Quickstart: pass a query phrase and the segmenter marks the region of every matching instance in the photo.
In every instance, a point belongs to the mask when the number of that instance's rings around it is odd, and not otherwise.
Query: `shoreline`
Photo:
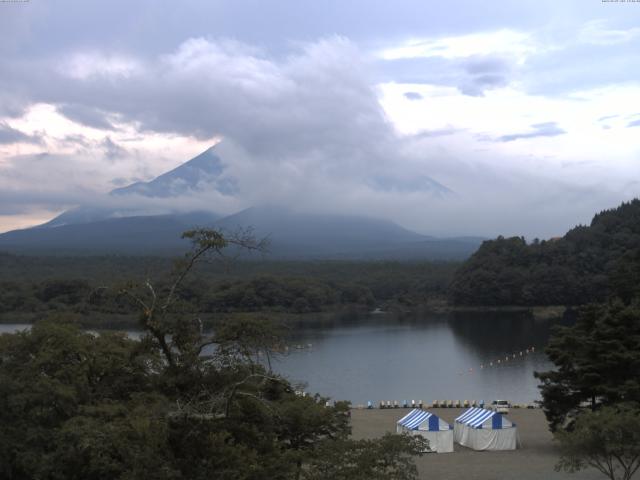
[[[400,308],[396,305],[389,306],[387,310],[379,309],[369,310],[361,306],[354,308],[348,308],[300,314],[289,312],[268,311],[207,313],[207,317],[227,317],[235,315],[250,315],[279,317],[294,325],[304,325],[312,322],[333,321],[341,317],[354,317],[373,320],[377,317],[385,317],[390,315],[405,316],[410,316],[430,314],[441,315],[460,313],[476,314],[489,313],[497,313],[530,315],[536,320],[548,320],[556,318],[561,318],[574,307],[559,306],[458,306],[438,302],[422,304],[411,308]],[[86,328],[101,328],[109,330],[132,329],[139,326],[136,313],[126,314],[107,314],[96,312],[95,315],[101,317],[102,321],[84,321],[83,315],[75,312],[69,312],[75,322]],[[0,314],[0,324],[31,324],[50,315],[66,313],[62,310],[43,312],[17,312]],[[91,314],[87,314],[86,319],[91,318]]]
[[[512,305],[500,306],[473,306],[451,305],[447,305],[441,306],[434,306],[431,310],[436,313],[512,313],[531,314],[536,320],[545,320],[555,318],[562,318],[566,312],[572,309],[572,306],[557,305],[541,306],[516,306]]]

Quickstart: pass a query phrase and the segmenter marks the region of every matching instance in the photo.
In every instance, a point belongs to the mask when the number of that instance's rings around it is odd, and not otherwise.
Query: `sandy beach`
[[[446,454],[426,454],[416,460],[420,473],[420,479],[441,480],[466,479],[464,480],[499,480],[503,479],[526,480],[551,480],[562,479],[585,480],[606,478],[600,473],[591,469],[574,474],[553,471],[558,459],[558,453],[554,444],[542,411],[537,409],[512,409],[508,416],[518,427],[522,448],[514,451],[496,452],[477,452],[456,444],[454,446],[455,452]],[[395,432],[396,421],[407,413],[407,409],[371,410],[361,410],[353,409],[352,414],[353,437],[358,439],[363,438],[374,438],[382,435],[386,432]],[[444,420],[451,423],[464,409],[429,409]]]

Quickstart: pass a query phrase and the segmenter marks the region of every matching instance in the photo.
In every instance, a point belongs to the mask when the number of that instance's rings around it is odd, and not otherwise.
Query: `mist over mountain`
[[[237,191],[237,181],[232,177],[224,176],[225,168],[221,160],[214,152],[214,147],[210,147],[199,155],[170,171],[163,174],[148,182],[137,182],[128,186],[112,190],[109,195],[127,195],[136,194],[151,197],[174,197],[189,193],[201,191],[208,189],[214,189],[226,195],[234,195]]]
[[[210,147],[199,155],[171,170],[147,182],[137,182],[130,185],[112,190],[105,199],[98,199],[98,205],[92,206],[84,205],[66,211],[39,227],[59,227],[65,225],[79,224],[126,217],[171,214],[181,213],[167,205],[166,200],[183,196],[216,191],[224,195],[232,196],[237,190],[236,180],[232,177],[224,175],[226,169],[221,160],[214,152],[214,147]],[[146,202],[141,205],[140,198],[165,200],[161,205],[154,208],[153,202]],[[215,212],[215,207],[210,209]]]
[[[48,253],[92,253],[97,252],[139,254],[174,254],[186,249],[189,245],[180,238],[182,231],[196,227],[216,228],[229,233],[250,229],[256,237],[269,239],[269,250],[264,255],[273,258],[413,259],[418,258],[456,259],[469,257],[482,240],[476,237],[440,239],[416,233],[389,220],[364,216],[303,212],[276,205],[250,207],[228,216],[217,214],[215,203],[205,210],[183,211],[180,200],[186,196],[208,195],[212,192],[232,197],[238,193],[237,181],[225,171],[225,166],[212,147],[182,165],[147,182],[138,182],[110,192],[103,205],[81,206],[64,212],[49,222],[34,228],[9,232],[0,235],[0,248],[10,251]]]

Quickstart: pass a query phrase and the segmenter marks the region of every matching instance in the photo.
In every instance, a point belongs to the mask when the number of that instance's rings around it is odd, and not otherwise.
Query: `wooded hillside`
[[[627,301],[635,295],[640,284],[640,200],[635,199],[616,208],[596,214],[589,226],[576,226],[562,238],[528,243],[521,237],[503,238],[484,242],[476,253],[457,271],[449,290],[450,299],[456,305],[577,305],[604,300],[611,295],[616,295]]]

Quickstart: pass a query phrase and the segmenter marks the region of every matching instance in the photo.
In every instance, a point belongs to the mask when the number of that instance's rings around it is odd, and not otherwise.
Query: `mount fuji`
[[[111,191],[101,206],[80,206],[64,212],[45,224],[27,229],[8,232],[0,235],[0,250],[23,253],[84,254],[107,253],[130,254],[175,254],[183,251],[189,246],[180,238],[183,231],[196,227],[216,228],[225,231],[252,228],[255,236],[270,238],[269,258],[306,259],[458,259],[467,257],[478,247],[482,239],[474,237],[450,238],[441,239],[427,236],[411,231],[391,221],[363,216],[308,213],[303,213],[281,206],[255,206],[228,216],[218,215],[214,204],[210,208],[187,212],[167,209],[173,199],[215,191],[218,195],[236,196],[239,190],[238,181],[226,172],[225,165],[212,147],[182,165],[147,182],[139,182]],[[155,202],[163,206],[153,213],[149,211]],[[139,207],[141,198],[145,208]]]

